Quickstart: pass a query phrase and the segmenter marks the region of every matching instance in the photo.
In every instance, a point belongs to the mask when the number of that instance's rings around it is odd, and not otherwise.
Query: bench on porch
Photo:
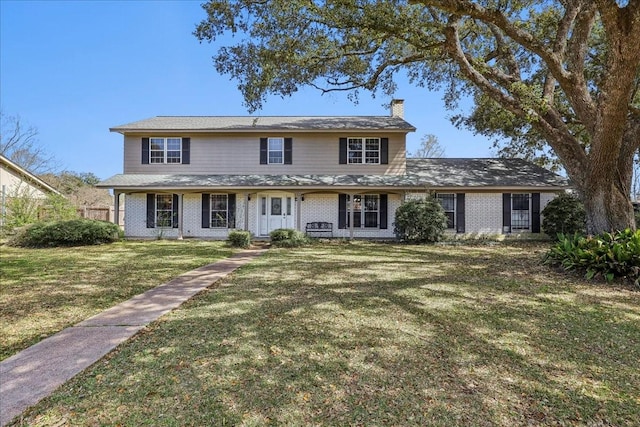
[[[305,227],[305,232],[308,236],[312,233],[330,233],[330,237],[333,237],[333,223],[327,222],[308,222]]]

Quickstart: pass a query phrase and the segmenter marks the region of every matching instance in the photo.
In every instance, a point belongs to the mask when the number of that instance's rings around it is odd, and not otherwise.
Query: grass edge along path
[[[235,250],[225,247],[223,242],[186,240],[182,241],[163,241],[122,241],[107,245],[37,249],[19,248],[3,246],[0,272],[2,291],[0,295],[0,334],[3,338],[0,347],[0,361],[5,359],[49,336],[132,297],[164,283],[173,278],[192,269],[223,259],[233,254]]]

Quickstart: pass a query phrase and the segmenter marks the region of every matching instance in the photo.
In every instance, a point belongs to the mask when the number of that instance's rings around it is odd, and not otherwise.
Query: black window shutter
[[[347,164],[347,138],[339,138],[339,164]]]
[[[511,193],[503,193],[503,233],[511,233]]]
[[[531,221],[532,229],[531,231],[534,233],[540,233],[540,193],[532,193],[532,217]]]
[[[150,151],[150,143],[149,138],[142,138],[142,154],[141,156],[142,160],[142,164],[148,164],[150,163],[149,159]]]
[[[339,209],[338,228],[341,229],[345,229],[346,227],[347,205],[347,195],[345,194],[339,194]]]
[[[381,138],[380,155],[380,163],[383,164],[388,164],[388,151],[389,139],[387,138]]]
[[[228,197],[228,228],[235,228],[236,212],[236,194],[229,194]]]
[[[177,194],[173,194],[172,207],[172,227],[174,228],[178,228],[179,223],[178,218],[178,210],[179,198]]]
[[[266,138],[260,138],[260,164],[267,164],[268,162],[268,139]]]
[[[388,227],[387,213],[388,209],[387,210],[388,200],[388,195],[386,194],[382,194],[380,195],[379,204],[379,209],[380,219],[379,228],[382,229],[387,229]]]
[[[155,200],[156,202],[155,194],[147,194],[147,219],[146,223],[147,223],[146,227],[149,228],[155,228]]]
[[[201,224],[202,228],[210,228],[210,194],[203,193],[202,196],[201,210],[202,214]]]
[[[182,138],[182,164],[190,164],[190,138]]]
[[[465,193],[456,193],[456,233],[465,233]]]
[[[292,138],[284,138],[284,164],[292,164]]]

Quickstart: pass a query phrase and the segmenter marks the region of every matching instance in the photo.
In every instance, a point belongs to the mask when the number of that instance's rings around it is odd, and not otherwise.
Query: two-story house
[[[395,211],[405,199],[435,191],[447,214],[451,231],[459,233],[483,233],[540,232],[540,211],[553,196],[566,188],[565,179],[521,159],[414,159],[406,157],[406,134],[416,129],[403,119],[403,101],[393,100],[389,116],[290,117],[156,117],[109,129],[124,135],[124,173],[108,179],[98,186],[114,189],[117,213],[121,194],[126,196],[125,235],[129,237],[189,237],[225,239],[231,229],[249,230],[254,236],[266,236],[276,228],[294,228],[304,231],[307,224],[314,222],[331,223],[333,237],[392,238]]]

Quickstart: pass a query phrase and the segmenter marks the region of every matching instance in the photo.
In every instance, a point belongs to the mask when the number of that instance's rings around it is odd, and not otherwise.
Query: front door
[[[266,194],[260,195],[259,202],[260,235],[266,236],[273,230],[281,228],[294,228],[294,200],[293,195],[286,193],[276,193],[272,194]]]

